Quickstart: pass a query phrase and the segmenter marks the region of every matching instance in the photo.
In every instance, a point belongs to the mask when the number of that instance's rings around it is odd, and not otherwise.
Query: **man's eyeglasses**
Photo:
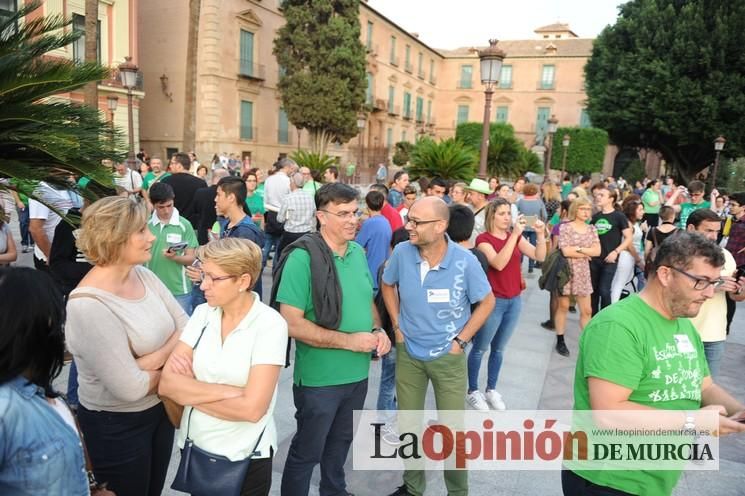
[[[333,212],[326,210],[321,210],[321,211],[335,216],[344,220],[350,220],[356,218],[357,215],[359,211],[357,210],[351,211]]]
[[[687,272],[675,267],[668,267],[671,269],[686,276],[694,281],[693,289],[701,291],[706,289],[710,286],[714,286],[714,289],[716,289],[723,285],[726,282],[722,279],[710,280],[706,278],[698,276],[693,275]]]
[[[423,225],[440,221],[443,219],[423,220],[418,220],[409,218],[407,221],[406,225],[410,225],[414,228],[416,229],[419,225]]]

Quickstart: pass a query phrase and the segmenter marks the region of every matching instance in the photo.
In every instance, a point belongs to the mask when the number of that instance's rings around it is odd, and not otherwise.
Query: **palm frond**
[[[77,64],[69,60],[50,56],[49,52],[66,46],[80,36],[79,32],[64,31],[71,21],[60,16],[41,16],[30,20],[25,17],[38,8],[42,2],[35,1],[21,8],[13,15],[0,22],[0,79],[0,177],[11,177],[28,184],[44,181],[54,185],[69,186],[70,176],[87,176],[91,181],[83,193],[93,199],[104,194],[112,187],[111,172],[101,164],[104,159],[117,160],[123,158],[125,149],[120,131],[113,129],[96,109],[53,97],[58,94],[70,92],[107,76],[109,69],[94,63]]]

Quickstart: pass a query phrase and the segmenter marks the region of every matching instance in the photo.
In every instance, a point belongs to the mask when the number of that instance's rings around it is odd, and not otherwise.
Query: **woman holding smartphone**
[[[522,236],[527,223],[522,217],[512,226],[511,206],[507,200],[499,198],[490,202],[485,211],[485,225],[487,230],[476,238],[476,248],[485,255],[489,265],[487,277],[496,300],[495,307],[486,322],[473,338],[473,346],[468,357],[468,393],[465,401],[476,410],[486,411],[490,409],[505,410],[506,406],[500,394],[495,390],[506,346],[517,324],[522,306],[521,297],[522,288],[521,259],[523,255],[528,256],[531,260],[544,261],[546,253],[545,226],[542,221],[536,220],[534,226],[538,244],[533,245]],[[485,394],[479,391],[478,378],[482,358],[487,349],[490,349],[486,390]]]

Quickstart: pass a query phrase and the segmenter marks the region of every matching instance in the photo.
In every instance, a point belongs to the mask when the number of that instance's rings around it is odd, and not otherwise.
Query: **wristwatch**
[[[695,430],[695,418],[692,414],[691,412],[685,412],[685,422],[683,425],[683,429],[688,430]]]
[[[453,340],[454,341],[460,346],[462,350],[465,350],[466,346],[467,346],[468,342],[456,336]]]
[[[385,330],[383,328],[379,327],[375,327],[371,329],[371,333],[380,332],[386,333],[385,332]]]

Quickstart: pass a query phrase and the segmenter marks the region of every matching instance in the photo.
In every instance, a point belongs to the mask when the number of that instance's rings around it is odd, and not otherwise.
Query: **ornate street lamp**
[[[571,138],[569,134],[565,134],[563,137],[562,144],[563,148],[562,167],[560,182],[563,181],[565,174],[567,151],[570,144],[570,140]]]
[[[498,39],[489,39],[489,47],[478,51],[478,55],[480,60],[480,67],[481,81],[485,88],[485,101],[481,148],[480,154],[479,177],[483,179],[487,179],[487,158],[489,141],[491,101],[495,88],[499,81],[501,72],[502,63],[505,56],[505,52],[497,48]]]
[[[547,122],[548,128],[549,139],[547,153],[546,157],[544,161],[544,173],[546,178],[548,178],[550,173],[551,163],[553,144],[553,138],[558,128],[558,120],[555,115],[551,115]]]
[[[363,135],[366,124],[366,118],[365,114],[359,113],[357,120],[357,125],[359,132],[358,138],[359,142],[359,158],[358,163],[357,170],[362,167],[364,155],[363,156],[364,137]],[[350,177],[350,183],[352,180]]]
[[[716,180],[718,169],[720,154],[724,147],[726,143],[726,139],[722,136],[718,136],[714,141],[715,156],[715,160],[714,165],[712,176],[710,181],[711,189],[714,189],[716,185]]]
[[[118,96],[114,95],[109,95],[107,98],[107,106],[110,113],[110,123],[113,131],[114,125],[115,112],[118,105]]]
[[[128,122],[129,148],[127,164],[130,169],[135,169],[136,165],[134,146],[133,102],[132,90],[136,87],[138,68],[131,60],[131,56],[125,56],[125,62],[118,66],[120,78],[123,87],[127,90],[128,108]]]

